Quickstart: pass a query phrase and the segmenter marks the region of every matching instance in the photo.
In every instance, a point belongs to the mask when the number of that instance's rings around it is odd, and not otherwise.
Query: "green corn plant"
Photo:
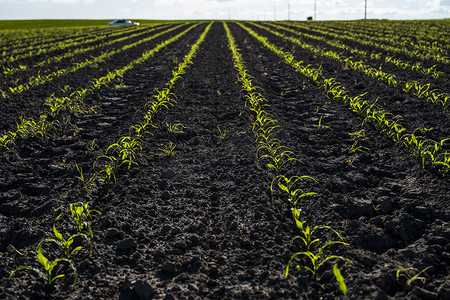
[[[170,157],[173,156],[176,152],[175,150],[176,146],[172,142],[168,142],[168,143],[164,145],[158,149],[160,152],[153,155],[162,156]]]
[[[347,294],[347,288],[343,277],[339,269],[337,264],[334,264],[333,267],[333,272],[341,290],[344,296],[343,299],[346,300],[348,299]]]
[[[443,98],[439,100],[441,101],[441,102],[444,107],[448,102],[449,96],[446,96],[446,95],[440,98]]]
[[[22,266],[17,268],[9,275],[9,281],[15,273],[20,270],[30,270],[35,272],[46,280],[46,284],[49,286],[53,285],[55,280],[61,278],[65,276],[65,274],[54,274],[54,269],[61,263],[66,262],[70,267],[73,271],[75,277],[73,285],[75,285],[77,278],[77,271],[74,264],[70,259],[64,258],[55,259],[51,264],[46,257],[42,253],[41,248],[43,241],[38,244],[36,251],[38,255],[37,254],[38,261],[41,266],[43,270],[29,266]]]
[[[444,156],[443,161],[435,161],[434,164],[437,168],[438,166],[438,171],[445,177],[450,170],[450,153],[446,152],[445,152]]]
[[[291,257],[286,268],[285,277],[287,277],[289,272],[289,267],[293,259],[298,256],[303,255],[310,259],[309,260],[311,264],[310,266],[304,265],[297,265],[296,267],[299,271],[303,270],[311,272],[315,279],[317,278],[318,272],[321,267],[328,261],[336,259],[341,259],[353,263],[349,259],[341,256],[335,255],[327,255],[329,256],[324,255],[324,252],[327,247],[334,244],[340,244],[347,245],[349,244],[341,241],[327,241],[324,246],[320,247],[316,253],[309,251],[295,252]]]
[[[397,269],[396,274],[396,278],[398,282],[399,280],[402,276],[406,278],[407,280],[406,282],[407,286],[411,286],[412,283],[418,280],[422,282],[422,284],[425,284],[426,280],[426,278],[420,275],[425,272],[431,267],[429,266],[420,271],[419,271],[415,268],[401,268]]]
[[[288,147],[284,146],[277,146],[273,147],[273,144],[266,144],[259,146],[258,150],[264,149],[269,153],[261,155],[258,159],[258,167],[259,165],[259,160],[266,159],[270,162],[265,163],[267,167],[277,173],[280,173],[283,167],[289,162],[293,161],[297,161],[298,159],[290,157],[293,153]],[[288,150],[282,150],[286,148]]]
[[[270,188],[272,196],[273,195],[274,188],[275,183],[281,191],[285,192],[288,196],[288,201],[293,205],[291,206],[295,209],[299,200],[305,197],[315,196],[317,193],[311,192],[305,192],[301,189],[296,187],[297,182],[305,183],[306,180],[311,180],[317,183],[315,179],[309,176],[303,175],[305,176],[293,176],[289,178],[283,175],[278,175],[272,180]]]
[[[427,91],[429,90],[430,86],[429,82],[428,84],[421,85],[417,82],[416,81],[414,86],[416,91],[417,92],[413,92],[413,95],[418,96],[416,97],[421,98],[427,95]]]
[[[403,121],[401,120],[388,120],[386,124],[387,128],[382,130],[382,132],[386,132],[387,135],[393,139],[396,143],[400,140],[402,136],[402,132],[406,131],[405,130],[405,128],[397,122]]]
[[[171,124],[167,122],[166,123],[167,129],[169,133],[174,133],[178,134],[179,133],[184,133],[183,128],[185,128],[186,127],[182,124],[181,123]]]
[[[70,204],[70,210],[73,218],[76,224],[79,233],[82,233],[85,228],[88,231],[91,236],[93,236],[92,230],[87,220],[93,219],[92,218],[92,213],[102,214],[99,210],[94,209],[90,209],[88,208],[89,202],[85,203],[79,202],[75,202],[77,203]]]
[[[320,130],[331,129],[331,127],[329,126],[323,125],[322,122],[323,115],[321,115],[319,119],[318,128]]]
[[[302,218],[301,210],[294,207],[293,210],[293,215],[297,226],[302,233],[291,240],[291,245],[295,240],[300,239],[306,247],[306,251],[297,252],[292,255],[286,267],[285,277],[288,276],[290,265],[295,257],[302,255],[309,258],[310,266],[304,265],[298,265],[296,266],[298,270],[305,270],[311,272],[315,279],[317,277],[319,269],[328,261],[337,259],[341,259],[352,263],[352,261],[342,256],[332,254],[327,256],[324,251],[330,246],[336,244],[348,245],[348,243],[343,242],[340,234],[329,226],[320,225],[316,226],[311,230],[310,228]],[[313,235],[316,231],[322,229],[326,229],[330,230],[338,236],[340,240],[328,241],[321,247],[315,253],[311,251],[313,244],[320,242],[320,239],[313,237]]]
[[[340,234],[329,226],[323,225],[317,225],[311,229],[302,218],[302,210],[295,207],[293,207],[292,211],[294,220],[297,227],[300,231],[301,234],[294,237],[291,241],[291,245],[297,240],[301,240],[305,246],[307,251],[310,251],[311,246],[315,243],[321,241],[313,236],[316,231],[324,229],[332,231],[341,241],[342,239]]]
[[[279,127],[280,126],[276,125],[274,126],[270,126],[265,128],[263,127],[258,128],[254,135],[256,136],[255,141],[257,142],[261,145],[268,145],[266,146],[278,144],[281,142],[278,139],[272,138],[273,130]],[[258,152],[260,151],[257,151],[257,158],[258,156]]]
[[[103,158],[110,161],[109,162],[109,163],[104,164],[104,167],[96,174],[100,175],[99,180],[105,182],[106,184],[115,183],[116,181],[116,175],[118,172],[119,168],[121,164],[119,160],[119,159],[114,156],[100,155],[102,156],[97,157],[96,161],[94,162],[93,167],[95,170],[95,166],[98,160]]]
[[[439,157],[444,155],[445,157],[445,153],[440,153],[440,152],[443,147],[445,142],[450,141],[450,138],[445,138],[447,139],[444,139],[439,142],[435,142],[430,140],[432,144],[427,147],[426,146],[426,151],[424,151],[424,155],[428,155],[431,159],[432,162],[435,163]]]
[[[19,121],[20,122],[16,123],[17,127],[16,133],[21,137],[26,139],[26,138],[38,136],[38,135],[43,136],[46,131],[50,128],[53,122],[49,123],[47,120],[47,116],[45,115],[41,115],[39,121],[35,121],[35,120],[30,118],[26,119],[25,117],[21,116],[19,117]]]
[[[353,142],[353,144],[347,148],[347,149],[350,154],[356,153],[357,151],[362,152],[367,150],[371,150],[368,148],[357,144],[361,141],[363,141],[367,139],[365,136],[365,132],[364,129],[362,130],[350,133],[348,133],[351,138],[352,138]]]
[[[151,123],[152,116],[151,116],[148,114],[147,113],[144,117],[144,121],[146,122],[141,122],[138,124],[134,125],[130,127],[130,130],[134,131],[138,137],[138,138],[142,138],[144,134],[146,134],[150,133],[149,130],[151,128],[157,128],[157,126]]]
[[[347,148],[349,154],[353,154],[359,151],[359,152],[363,152],[371,149],[368,148],[363,146],[358,145],[359,140],[355,140],[352,145]]]
[[[138,149],[142,150],[141,141],[138,139],[133,139],[128,136],[126,137],[121,137],[118,142],[111,145],[107,148],[106,152],[107,154],[111,148],[113,153],[117,152],[119,156],[120,165],[124,164],[128,164],[128,169],[130,169],[132,163],[137,165],[135,161],[135,154]]]
[[[95,173],[88,179],[84,177],[84,174],[82,168],[77,165],[77,163],[75,163],[75,165],[80,175],[76,177],[81,181],[83,185],[83,189],[84,189],[86,193],[90,194],[91,189],[94,187],[96,179],[97,179],[97,174]]]
[[[424,148],[426,148],[427,141],[424,137],[415,135],[414,131],[413,133],[409,134],[404,134],[403,137],[403,143],[416,157],[421,158],[422,150]]]
[[[257,108],[261,108],[265,106],[268,106],[268,104],[260,104],[265,101],[261,94],[253,92],[249,92],[249,93],[245,95],[246,100],[244,104],[245,106],[246,107],[251,109],[256,107]],[[256,88],[260,88],[258,87],[253,87]]]
[[[226,137],[227,133],[226,129],[221,130],[218,124],[217,126],[219,133],[219,139],[224,139]]]
[[[12,144],[14,143],[12,139],[11,140],[10,135],[7,134],[2,137],[0,137],[0,147],[2,147],[6,149],[7,150],[9,150],[8,144]]]
[[[270,124],[275,124],[276,122],[275,120],[271,119],[269,113],[266,112],[262,110],[261,110],[257,113],[256,117],[255,121],[254,121],[252,130],[255,130],[256,127],[262,127],[267,126]]]
[[[76,252],[82,250],[82,246],[75,247],[73,250],[72,247],[71,247],[73,243],[75,238],[80,237],[84,238],[88,243],[90,245],[90,249],[89,256],[91,255],[92,251],[92,245],[91,241],[87,235],[83,233],[78,233],[71,236],[66,240],[62,235],[62,234],[57,231],[56,226],[56,221],[61,217],[61,213],[55,220],[53,226],[53,232],[55,236],[56,239],[49,238],[42,241],[41,243],[48,242],[53,242],[57,244],[58,244],[63,251],[65,256],[65,258],[70,259],[71,256]]]
[[[369,106],[368,102],[365,100],[361,102],[362,101],[360,101],[363,96],[367,94],[368,93],[365,93],[358,96],[352,97],[349,98],[349,100],[350,110],[361,115],[362,114],[366,111]]]

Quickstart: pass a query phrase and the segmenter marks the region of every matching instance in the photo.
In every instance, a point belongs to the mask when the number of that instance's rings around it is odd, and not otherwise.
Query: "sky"
[[[301,0],[297,1],[289,0],[0,0],[0,20],[31,19],[115,19],[119,18],[136,19],[220,19],[259,20],[305,20],[309,16],[314,16],[314,6],[316,1],[316,20],[351,20],[364,18],[364,10],[365,0]],[[367,0],[367,19],[427,19],[450,18],[450,0]]]

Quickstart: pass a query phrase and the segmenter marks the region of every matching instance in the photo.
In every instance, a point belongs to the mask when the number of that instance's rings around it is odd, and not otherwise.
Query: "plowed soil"
[[[143,141],[142,150],[137,153],[138,167],[122,168],[116,183],[108,186],[99,184],[88,194],[83,190],[75,164],[82,167],[86,176],[92,175],[92,165],[108,146],[129,133],[129,127],[137,123],[145,111],[145,104],[171,77],[171,71],[181,60],[206,26],[201,24],[186,36],[148,61],[126,73],[121,81],[100,90],[85,100],[88,105],[99,105],[98,114],[73,117],[72,122],[80,129],[75,136],[69,127],[43,137],[20,140],[8,151],[0,152],[0,299],[7,299],[319,299],[339,299],[342,295],[332,271],[332,265],[337,262],[346,282],[350,299],[450,299],[450,243],[449,211],[450,183],[448,179],[425,168],[403,148],[380,134],[343,106],[328,99],[324,92],[298,75],[238,26],[229,24],[250,75],[270,105],[267,109],[278,123],[276,137],[291,149],[300,162],[292,164],[288,174],[313,176],[317,181],[309,184],[308,190],[317,194],[298,203],[309,226],[328,225],[337,231],[348,245],[335,245],[329,250],[350,259],[354,264],[338,260],[323,264],[316,279],[310,273],[293,268],[298,264],[308,265],[306,258],[300,256],[292,263],[288,278],[284,276],[287,263],[294,252],[303,251],[300,244],[291,244],[291,239],[299,233],[284,195],[278,192],[271,195],[270,184],[275,175],[257,161],[255,137],[252,127],[253,115],[245,106],[245,98],[237,78],[223,25],[217,21],[212,27],[191,66],[177,83],[173,92],[178,103],[157,115],[157,126]],[[78,272],[78,282],[72,286],[74,278],[66,264],[57,269],[67,275],[50,287],[34,271],[20,270],[8,281],[9,274],[18,266],[39,266],[35,249],[42,239],[53,237],[52,227],[56,217],[62,213],[55,227],[66,237],[74,233],[68,206],[78,201],[89,202],[91,207],[102,211],[91,220],[93,252],[88,258],[88,245],[72,256]],[[14,118],[21,109],[34,116],[38,115],[44,100],[64,84],[77,85],[90,80],[86,71],[76,78],[61,80],[61,84],[27,92],[28,101],[21,104],[12,101],[1,109],[2,128],[14,127]],[[319,59],[296,48],[295,55],[310,64],[325,65],[324,72],[334,72],[339,80],[359,83],[358,93],[366,92],[376,98],[393,92],[382,84],[373,84],[361,75],[343,69],[336,63]],[[409,126],[415,126],[414,119],[438,127],[440,138],[448,137],[448,112],[416,98],[404,114]],[[414,268],[420,270],[430,267],[422,276],[427,280],[406,284],[405,278],[395,279],[398,268]],[[367,150],[350,154],[348,149],[353,143],[349,133],[364,130],[367,138],[361,143]],[[160,156],[161,148],[170,143],[176,146],[174,156]],[[155,46],[159,40],[135,49],[136,53],[122,58],[128,62],[138,52]],[[169,132],[168,125],[180,124],[181,132]],[[46,255],[53,261],[57,252],[45,247]],[[337,239],[325,231],[321,239]],[[35,110],[28,103],[32,97],[36,103]],[[405,103],[412,103],[413,99],[405,98]],[[283,42],[272,37],[275,44]]]

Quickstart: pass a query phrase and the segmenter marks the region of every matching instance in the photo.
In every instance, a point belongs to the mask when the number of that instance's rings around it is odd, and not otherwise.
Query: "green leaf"
[[[305,245],[306,247],[307,245],[307,240],[301,236],[295,236],[291,241],[290,245],[292,245],[296,239],[301,239]]]
[[[73,253],[82,249],[82,248],[83,247],[79,246],[77,247],[73,250],[71,251],[69,257],[72,256]]]
[[[314,275],[316,275],[316,272],[312,269],[307,266],[299,265],[295,266],[297,267],[297,269],[301,271],[301,270],[305,270],[310,272]]]
[[[38,259],[39,263],[43,266],[46,271],[48,272],[50,268],[50,266],[48,262],[48,259],[42,254],[41,247],[42,241],[39,245],[37,250],[38,254]]]
[[[54,281],[56,279],[61,278],[65,276],[65,274],[61,274],[56,276],[51,280]]]
[[[17,268],[13,271],[12,271],[8,279],[9,281],[15,272],[20,270],[27,269],[36,271],[40,273],[40,271],[30,266],[22,266]]]
[[[58,240],[62,241],[64,240],[62,236],[63,235],[59,233],[56,228],[56,221],[61,217],[61,213],[55,220],[53,224],[53,231],[55,235],[55,236]]]
[[[344,279],[337,265],[338,264],[334,264],[333,268],[333,272],[335,276],[340,288],[343,293],[345,298],[347,297],[347,289],[346,285],[344,281]]]

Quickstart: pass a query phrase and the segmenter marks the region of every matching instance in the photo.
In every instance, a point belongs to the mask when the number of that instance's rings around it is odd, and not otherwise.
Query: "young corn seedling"
[[[9,150],[8,144],[13,142],[10,140],[10,136],[7,134],[2,137],[0,137],[0,147],[2,147],[6,149],[7,150]]]
[[[218,124],[217,126],[219,133],[219,139],[224,139],[226,137],[227,133],[226,129],[222,130],[220,128]]]
[[[167,122],[166,123],[167,129],[169,133],[176,133],[176,134],[180,133],[184,133],[183,128],[185,128],[185,126],[183,124],[179,123],[175,124],[171,124]]]
[[[157,126],[153,124],[152,123],[151,118],[152,120],[152,116],[148,114],[147,113],[144,117],[145,122],[141,122],[138,124],[134,125],[130,127],[130,130],[134,131],[138,137],[138,138],[142,138],[144,134],[149,133],[149,129],[152,128],[157,128]]]
[[[280,126],[278,125],[274,125],[276,126],[264,127],[260,127],[255,133],[256,137],[256,141],[260,143],[261,145],[273,143],[273,142],[280,143],[279,139],[271,138],[272,131],[278,127]]]
[[[362,129],[362,130],[354,132],[348,133],[352,140],[353,140],[353,144],[347,148],[350,154],[356,153],[358,151],[362,152],[367,150],[371,150],[368,148],[357,144],[361,141],[367,140],[369,138],[366,138],[364,129]]]
[[[38,244],[36,251],[38,255],[37,254],[38,261],[43,269],[43,270],[29,266],[22,266],[17,268],[10,274],[9,279],[10,280],[14,274],[16,272],[20,270],[30,270],[35,272],[46,280],[46,286],[52,286],[55,280],[61,278],[65,276],[65,274],[54,274],[55,267],[59,266],[61,263],[66,262],[70,267],[73,271],[74,275],[74,280],[73,285],[75,285],[77,278],[77,271],[73,263],[70,259],[65,258],[61,258],[57,259],[50,263],[46,257],[42,253],[41,248],[43,241]]]
[[[396,274],[396,278],[398,282],[402,277],[406,278],[406,284],[409,288],[412,284],[412,283],[418,280],[422,282],[423,286],[424,285],[426,281],[426,277],[421,276],[419,276],[431,267],[429,266],[420,271],[419,271],[415,268],[401,268],[397,269]]]
[[[279,174],[284,166],[291,161],[297,161],[298,159],[290,157],[293,152],[285,146],[281,146],[273,147],[273,145],[266,145],[259,146],[259,149],[266,149],[268,154],[261,155],[258,159],[258,161],[262,159],[267,159],[270,161],[266,165],[268,168]],[[283,149],[288,149],[288,150],[283,151]]]
[[[410,82],[406,82],[405,84],[405,88],[404,86],[403,91],[405,91],[407,93],[415,86],[416,82],[414,81]]]
[[[441,154],[441,160],[443,161],[434,161],[434,165],[437,167],[439,172],[445,177],[450,170],[450,154],[449,152],[445,152],[442,156]]]
[[[253,126],[252,130],[255,130],[255,128],[264,127],[269,125],[270,124],[275,124],[276,122],[275,120],[271,119],[269,113],[266,112],[261,109],[262,106],[260,106],[259,108],[258,106],[258,111],[255,111],[255,109],[250,109],[256,112],[256,118],[253,124]]]
[[[424,159],[426,157],[422,154],[426,153],[426,149],[427,150],[429,145],[428,144],[429,141],[425,138],[421,136],[416,136],[415,133],[416,129],[413,133],[409,134],[405,134],[402,136],[403,142],[403,143],[413,155],[422,160],[423,168],[425,163]]]
[[[352,97],[354,98],[349,97],[349,100],[350,110],[361,115],[362,113],[366,111],[366,110],[369,106],[367,100],[360,101],[363,96],[367,94],[368,93],[365,93],[358,96]]]
[[[296,256],[303,255],[309,258],[311,264],[310,266],[304,265],[298,265],[295,267],[299,270],[305,270],[311,272],[315,279],[317,278],[318,272],[320,268],[328,261],[336,259],[341,259],[352,263],[350,260],[344,257],[336,255],[330,255],[328,256],[324,255],[324,252],[327,247],[334,244],[339,244],[348,245],[347,243],[340,241],[327,241],[324,246],[320,247],[316,253],[309,251],[298,252],[293,254],[290,259],[286,268],[285,278],[287,277],[289,272],[289,267],[292,261]]]
[[[305,183],[305,180],[311,180],[317,182],[315,179],[309,176],[293,176],[289,178],[283,175],[279,175],[273,179],[271,183],[270,189],[273,196],[274,184],[276,183],[278,187],[288,195],[288,200],[292,205],[294,210],[297,205],[298,201],[303,198],[316,195],[318,193],[311,192],[307,193],[303,191],[303,190],[299,188],[295,188],[296,183],[299,182]]]
[[[53,122],[49,123],[48,121],[47,123],[47,116],[41,114],[40,119],[40,120],[36,122],[35,120],[31,118],[27,119],[22,116],[19,119],[19,123],[15,123],[17,124],[17,128],[16,133],[21,137],[26,139],[26,138],[38,136],[38,135],[43,136],[46,131],[50,128],[53,123]]]
[[[416,92],[413,92],[413,95],[417,96],[419,98],[425,97],[427,94],[430,87],[430,86],[429,82],[428,84],[421,85],[417,82],[416,81],[414,86],[416,90]]]
[[[80,175],[76,178],[80,179],[83,185],[83,189],[84,189],[86,193],[90,194],[91,189],[95,186],[95,181],[97,177],[97,174],[95,173],[88,179],[84,177],[84,174],[82,168],[77,165],[77,163],[75,163],[75,165]]]
[[[130,137],[121,137],[117,143],[111,145],[107,148],[106,153],[111,149],[113,149],[112,152],[113,153],[117,152],[119,156],[120,165],[124,164],[128,164],[128,169],[130,169],[132,163],[138,165],[135,161],[135,153],[138,149],[142,150],[141,143],[139,139],[133,139]]]
[[[109,163],[104,164],[104,168],[100,170],[97,174],[100,175],[99,180],[105,182],[106,184],[115,183],[116,181],[116,175],[118,172],[119,168],[121,164],[119,160],[119,159],[114,156],[100,155],[102,156],[97,157],[96,161],[94,163],[93,168],[95,168],[95,166],[98,160],[104,158],[110,161],[109,162]]]
[[[329,126],[323,125],[322,122],[323,115],[321,115],[319,119],[318,128],[320,130],[331,129],[331,127]]]
[[[46,242],[53,242],[59,245],[62,250],[63,250],[65,257],[65,258],[70,259],[71,256],[76,252],[82,250],[82,246],[79,246],[72,249],[72,245],[77,237],[81,237],[85,239],[89,244],[90,245],[90,249],[89,256],[91,255],[92,251],[92,245],[91,241],[87,235],[83,233],[78,233],[71,236],[66,240],[62,235],[62,234],[57,231],[56,226],[56,221],[61,217],[61,213],[55,220],[53,226],[53,231],[56,238],[56,239],[49,238],[42,241],[41,243]]]
[[[92,230],[87,220],[91,220],[92,218],[92,214],[90,213],[94,213],[101,214],[101,212],[95,209],[90,209],[88,208],[89,202],[85,203],[85,204],[81,202],[77,202],[77,203],[70,204],[70,210],[73,218],[77,226],[78,230],[79,233],[83,233],[84,230],[87,230],[92,237],[93,235]]]
[[[176,146],[172,142],[168,142],[168,143],[164,145],[158,149],[160,152],[153,155],[162,156],[170,157],[173,156],[176,152],[175,150]]]
[[[298,239],[302,241],[305,246],[307,251],[310,251],[312,245],[315,243],[321,241],[317,238],[313,237],[314,233],[319,230],[326,229],[332,231],[341,241],[342,239],[340,234],[329,226],[323,225],[318,225],[311,229],[307,224],[306,226],[306,221],[302,220],[302,210],[295,207],[292,210],[295,223],[301,234],[294,237],[291,241],[291,245]]]
[[[92,152],[98,149],[100,147],[96,144],[95,139],[93,139],[91,143],[87,146],[86,147],[87,151]]]
[[[338,255],[330,255],[326,256],[324,253],[329,246],[336,244],[348,245],[348,243],[343,242],[340,234],[329,226],[320,225],[316,226],[311,230],[309,226],[305,224],[306,222],[302,220],[301,210],[294,208],[293,211],[293,215],[297,226],[300,230],[301,234],[292,238],[291,245],[295,240],[300,239],[306,247],[306,251],[297,252],[292,255],[286,267],[285,277],[289,276],[288,275],[290,265],[294,258],[300,255],[306,256],[309,260],[311,266],[303,265],[298,265],[296,266],[298,270],[305,270],[311,272],[315,279],[317,278],[318,272],[321,266],[322,266],[328,261],[336,259],[341,259],[353,263],[348,259]],[[313,237],[313,234],[320,229],[326,229],[330,230],[338,236],[340,240],[334,241],[327,241],[323,246],[318,249],[316,253],[312,252],[311,249],[314,243],[320,242],[320,239]]]

